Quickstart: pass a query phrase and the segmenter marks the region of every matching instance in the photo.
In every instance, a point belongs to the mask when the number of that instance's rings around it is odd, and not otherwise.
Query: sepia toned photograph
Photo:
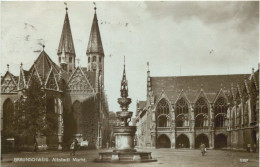
[[[259,1],[1,1],[1,117],[1,166],[6,167],[104,167],[124,166],[135,167],[259,167],[259,161]]]

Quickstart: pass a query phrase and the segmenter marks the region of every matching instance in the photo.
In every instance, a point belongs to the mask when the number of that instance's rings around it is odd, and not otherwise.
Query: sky
[[[105,56],[105,89],[108,99],[110,111],[121,111],[117,99],[120,95],[120,84],[122,77],[124,55],[126,59],[126,71],[129,87],[129,96],[132,100],[129,110],[135,112],[136,108],[136,100],[146,100],[146,90],[147,64],[148,60],[151,76],[175,76],[198,75],[237,74],[251,73],[252,68],[257,69],[259,60],[259,2],[232,1],[228,2],[219,1],[211,2],[202,1],[186,2],[150,2],[136,1],[134,2],[96,2],[99,25]],[[23,62],[23,68],[27,70],[38,57],[44,42],[46,53],[58,64],[57,50],[65,16],[65,7],[64,2],[2,2],[1,9],[1,75],[4,75],[7,69],[6,64],[10,64],[10,70],[14,75],[19,75],[20,62]],[[68,10],[76,55],[80,60],[80,67],[87,67],[87,58],[86,53],[94,12],[93,2],[75,2],[69,1]]]

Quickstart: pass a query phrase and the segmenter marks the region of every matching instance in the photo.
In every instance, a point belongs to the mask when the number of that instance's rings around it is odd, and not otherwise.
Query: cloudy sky
[[[126,69],[129,86],[129,95],[132,99],[130,110],[135,111],[136,99],[145,100],[146,90],[146,81],[147,61],[150,62],[151,76],[207,75],[218,74],[227,74],[250,73],[252,68],[256,68],[259,61],[259,2],[236,2],[231,2],[97,2],[97,13],[105,55],[105,87],[109,102],[110,111],[119,111],[119,106],[116,101],[119,96],[120,82],[122,77],[123,57],[126,56]],[[46,46],[45,50],[56,64],[58,59],[56,54],[61,34],[65,13],[64,2],[2,2],[1,11],[1,76],[6,72],[6,64],[10,64],[10,71],[16,75],[19,75],[19,65],[22,61],[26,70],[30,67],[39,54],[43,41]],[[70,21],[77,58],[80,58],[80,65],[84,68],[87,64],[86,52],[94,11],[93,2],[68,2],[69,14]]]

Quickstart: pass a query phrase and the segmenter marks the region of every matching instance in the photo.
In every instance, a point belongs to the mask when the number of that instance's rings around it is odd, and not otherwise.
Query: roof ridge
[[[220,74],[206,75],[193,75],[179,76],[151,76],[151,78],[169,78],[184,77],[198,77],[213,76],[226,76],[241,75],[252,75],[248,73],[244,74]]]

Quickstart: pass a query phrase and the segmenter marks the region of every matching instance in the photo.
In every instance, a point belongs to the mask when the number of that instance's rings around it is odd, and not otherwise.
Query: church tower
[[[73,72],[75,68],[75,58],[76,56],[73,41],[70,25],[68,14],[68,9],[66,6],[66,11],[65,18],[64,22],[61,36],[60,41],[58,48],[57,54],[58,56],[60,67],[64,70],[68,72]]]
[[[101,75],[101,82],[104,83],[104,53],[101,38],[98,23],[96,12],[96,6],[94,9],[95,11],[90,35],[87,49],[86,53],[88,58],[88,70],[92,71],[96,71],[96,73],[98,77]]]

